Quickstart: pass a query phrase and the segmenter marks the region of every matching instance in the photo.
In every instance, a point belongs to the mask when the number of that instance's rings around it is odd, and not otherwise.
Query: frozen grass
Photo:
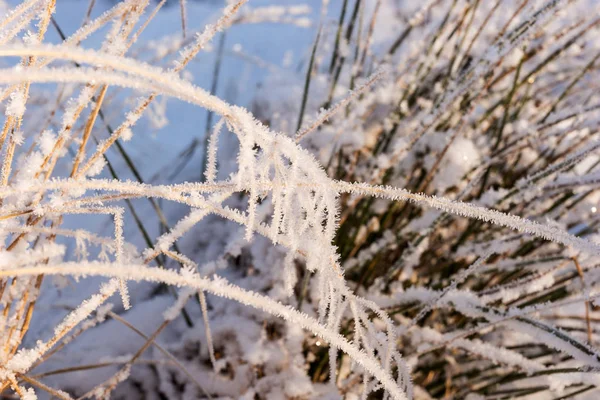
[[[215,95],[224,47],[220,42],[211,93],[192,84],[183,73],[200,52],[209,50],[216,35],[235,24],[283,23],[310,26],[310,10],[303,6],[253,7],[244,0],[229,4],[214,21],[193,35],[187,1],[179,1],[180,23],[152,66],[132,55],[164,2],[125,0],[96,17],[92,0],[81,28],[58,45],[44,40],[54,21],[55,3],[49,0],[24,1],[0,20],[0,55],[9,66],[0,70],[0,85],[5,117],[0,140],[2,150],[0,228],[4,243],[0,257],[0,393],[31,400],[37,394],[59,398],[130,396],[181,398],[467,398],[564,398],[598,394],[600,354],[596,349],[599,245],[596,234],[598,227],[598,77],[600,7],[593,1],[432,1],[416,6],[410,2],[342,0],[333,26],[326,15],[333,7],[324,2],[303,79],[269,76],[253,103],[254,114]],[[145,183],[127,152],[127,142],[161,96],[187,102],[210,113],[200,172],[185,183]],[[26,337],[44,290],[57,290],[44,282],[48,276],[106,278],[100,289],[67,313],[46,339]],[[57,370],[43,370],[46,364],[93,331],[105,328],[110,319],[141,336],[132,353],[113,355],[109,342],[96,344],[113,358],[90,365],[66,365]],[[129,292],[128,281],[179,289],[169,308],[151,311],[160,321],[148,335],[126,319],[149,315],[143,300]],[[226,241],[217,258],[208,258],[191,239],[207,229]],[[106,156],[115,148],[138,182],[123,180]],[[109,216],[114,234],[107,238],[84,221],[92,215]],[[110,367],[106,374],[83,381],[53,377]],[[144,238],[145,248],[134,247],[126,233],[130,223]],[[123,97],[132,109],[108,120],[107,114]],[[176,204],[177,223],[170,224],[163,211],[163,203]],[[68,215],[80,219],[85,228],[74,230],[61,226]],[[140,218],[137,199],[150,199],[152,210]],[[147,220],[156,218],[161,232],[152,238]],[[120,316],[108,301],[118,293],[121,299]],[[104,37],[99,46],[86,46],[87,37]],[[188,350],[195,337],[202,342],[201,350]],[[66,251],[67,241],[75,241],[77,252]],[[195,296],[197,313],[185,309]],[[169,67],[158,66],[166,56]]]

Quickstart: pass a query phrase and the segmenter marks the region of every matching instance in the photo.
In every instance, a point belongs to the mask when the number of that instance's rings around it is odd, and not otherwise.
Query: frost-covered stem
[[[2,375],[6,375],[6,379],[8,383],[7,387],[8,386],[10,386],[18,396],[22,399],[26,399],[30,392],[19,385],[17,380],[15,374],[11,372],[3,370],[4,369],[0,367],[0,372]]]
[[[522,232],[533,234],[541,238],[564,244],[594,254],[600,252],[600,247],[584,239],[576,237],[554,227],[547,226],[512,215],[458,201],[412,193],[404,189],[369,185],[364,184],[335,181],[334,186],[335,190],[340,192],[381,197],[397,201],[411,201],[429,206],[446,212],[466,217],[481,219]],[[158,191],[156,195],[160,197],[171,198],[166,193]],[[264,182],[256,188],[270,188],[268,182]],[[313,183],[306,183],[306,187],[319,187]],[[102,186],[96,183],[97,187]],[[193,202],[189,204],[198,204]]]
[[[80,164],[83,159],[85,152],[85,148],[88,141],[95,122],[105,97],[108,87],[107,85],[103,85],[96,99],[95,106],[86,123],[83,134],[81,143],[78,151],[75,158],[70,176],[72,178],[76,175],[78,168]]]
[[[15,135],[14,130],[10,137],[8,147],[3,159],[3,161],[0,176],[0,182],[3,187],[8,185],[9,178],[11,171],[12,162],[16,146],[17,143],[15,139]]]
[[[102,384],[98,385],[93,389],[83,396],[85,398],[90,397],[94,395],[98,398],[106,398],[110,397],[110,394],[120,382],[124,381],[128,377],[131,368],[136,361],[153,343],[158,336],[171,321],[167,320],[162,323],[136,352],[126,364],[116,373]]]
[[[414,326],[422,320],[429,311],[433,309],[438,302],[449,292],[455,290],[457,286],[461,283],[472,274],[486,262],[492,254],[488,252],[482,256],[474,263],[468,268],[457,276],[448,287],[444,288],[435,299],[426,303],[425,305],[419,312],[410,322],[408,326],[409,328]]]
[[[438,197],[412,193],[404,189],[378,186],[372,186],[364,184],[353,184],[337,181],[334,186],[341,192],[375,196],[397,201],[408,201],[428,206],[449,213],[464,217],[473,218],[503,226],[525,233],[531,234],[543,239],[563,244],[594,255],[600,254],[600,246],[581,238],[572,235],[556,227],[544,225],[513,215],[461,202]]]
[[[117,208],[112,211],[114,216],[115,236],[115,258],[117,263],[122,262],[123,256],[124,239],[123,230],[123,220],[124,210],[121,208]],[[119,290],[123,304],[123,305],[126,310],[131,307],[130,300],[125,280],[119,280]]]
[[[3,232],[18,233],[33,233],[43,235],[48,235],[70,237],[76,239],[86,240],[87,242],[99,245],[113,245],[112,239],[105,237],[101,237],[89,232],[82,230],[75,230],[35,226],[8,226],[0,228]]]
[[[145,262],[148,263],[155,258],[161,253],[165,251],[168,251],[170,246],[210,213],[205,209],[193,209],[186,217],[181,220],[167,232],[158,238],[153,249],[147,249],[144,256],[145,258]]]
[[[141,34],[146,28],[166,2],[166,0],[161,0],[157,5],[141,27],[134,33],[128,43],[127,47],[130,48],[138,39]]]
[[[223,14],[214,25],[208,24],[202,33],[198,35],[195,42],[187,48],[183,50],[180,59],[176,61],[172,71],[176,73],[181,72],[189,62],[213,39],[216,34],[226,28],[231,21],[233,17],[239,10],[241,6],[245,4],[248,0],[241,0],[236,3],[227,7],[223,10]]]
[[[131,112],[127,119],[113,132],[109,138],[98,145],[96,151],[90,158],[87,163],[82,166],[79,172],[75,176],[75,178],[81,178],[106,152],[122,135],[126,130],[131,128],[136,121],[140,118],[142,114],[147,108],[157,95],[153,93],[146,98],[139,102],[135,110]]]
[[[72,400],[72,397],[67,393],[63,391],[55,389],[34,378],[30,377],[25,374],[18,374],[18,378],[46,392],[52,396],[62,400]]]
[[[129,181],[121,181],[110,179],[98,179],[90,178],[83,181],[78,181],[74,179],[53,178],[45,182],[32,183],[26,187],[19,188],[11,186],[0,188],[0,196],[3,197],[17,194],[20,192],[30,192],[60,190],[69,190],[75,188],[86,190],[93,190],[124,193],[128,193],[160,197],[163,196],[169,197],[170,194],[182,194],[199,193],[204,194],[226,192],[235,190],[236,184],[229,181],[224,181],[212,183],[188,182],[180,184],[166,185],[153,185]],[[266,189],[270,188],[273,184],[265,181],[259,183]],[[311,185],[307,183],[307,188]]]
[[[23,2],[14,8],[4,16],[4,18],[0,22],[0,30],[24,14],[41,0],[28,0]]]
[[[379,80],[383,78],[387,73],[386,69],[382,68],[371,75],[365,83],[355,90],[350,92],[346,97],[328,109],[321,111],[315,120],[308,126],[298,131],[295,137],[296,142],[300,142],[305,136],[312,132],[336,114],[340,110],[342,109],[352,101],[374,85]]]
[[[220,77],[226,38],[227,37],[226,32],[222,32],[218,42],[213,65],[211,82],[210,95],[216,95],[218,87],[219,79]],[[212,111],[207,111],[204,136],[204,154],[202,158],[201,172],[203,176],[206,176],[207,163],[209,155],[208,152],[210,136],[209,132],[211,128],[214,114]]]
[[[13,118],[15,117],[9,116],[8,115],[7,120],[3,126],[2,132],[0,136],[0,149],[1,151],[3,147],[5,142],[8,135],[9,129],[11,125],[7,124],[8,120]]]
[[[207,183],[214,183],[216,178],[217,172],[217,158],[218,140],[220,132],[225,121],[222,117],[214,127],[208,141],[208,147],[206,151],[206,160],[207,158],[206,167],[205,177]]]

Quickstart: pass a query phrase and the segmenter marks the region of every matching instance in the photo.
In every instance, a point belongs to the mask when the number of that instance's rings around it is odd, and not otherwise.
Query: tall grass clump
[[[205,27],[194,26],[188,1],[178,3],[179,18],[158,45],[143,35],[168,5],[142,0],[122,0],[100,14],[91,0],[78,30],[63,30],[57,21],[62,7],[53,0],[24,0],[0,18],[0,96],[4,118],[0,138],[0,236],[0,395],[7,398],[403,399],[595,398],[599,395],[600,217],[600,98],[598,88],[600,61],[600,5],[594,0],[433,0],[429,1],[357,0],[323,1],[318,9],[297,5],[256,6],[246,0],[229,2]],[[298,68],[272,68],[246,109],[217,97],[220,72],[228,52],[226,31],[269,23],[296,25],[315,37]],[[171,108],[187,103],[207,113],[201,138],[173,123],[164,134],[193,140],[171,173],[144,180],[148,173],[130,153],[148,140],[148,120],[156,124],[166,97]],[[188,70],[208,51],[215,53],[210,91],[193,84]],[[63,304],[64,291],[78,300]]]

